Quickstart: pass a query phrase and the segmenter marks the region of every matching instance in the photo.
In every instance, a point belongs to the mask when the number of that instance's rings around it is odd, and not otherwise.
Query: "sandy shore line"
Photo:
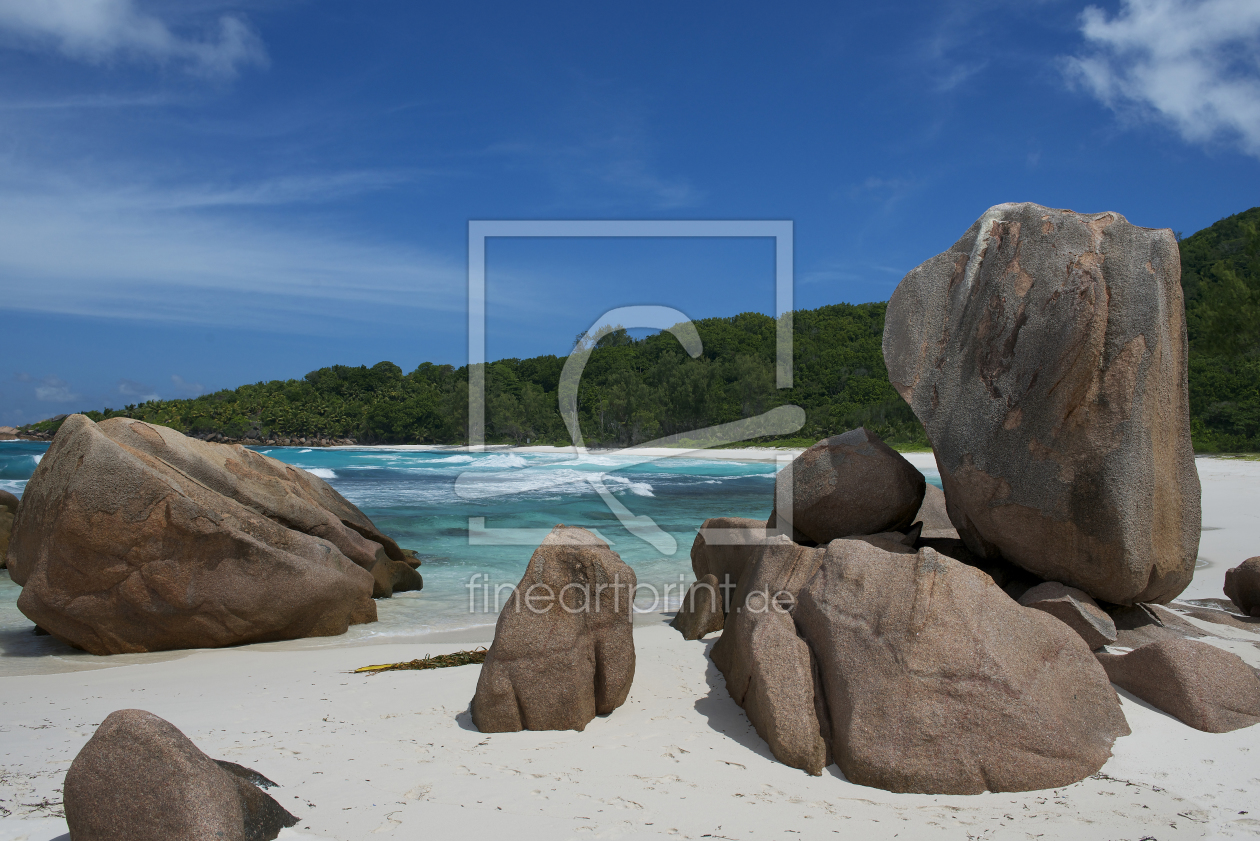
[[[1260,750],[1260,726],[1221,736],[1197,732],[1122,691],[1120,697],[1134,735],[1120,739],[1102,774],[1065,788],[1027,793],[968,796],[900,795],[848,783],[833,765],[817,778],[776,762],[732,700],[706,654],[714,639],[691,643],[658,622],[635,628],[638,670],[628,702],[608,718],[598,718],[583,732],[536,732],[484,735],[473,729],[466,710],[478,676],[477,666],[365,676],[348,674],[354,667],[467,648],[456,643],[305,650],[254,647],[196,652],[180,660],[89,672],[10,678],[0,681],[2,774],[0,778],[0,841],[65,841],[59,786],[70,761],[106,714],[118,708],[144,708],[172,721],[209,754],[253,767],[282,785],[271,793],[302,821],[280,838],[501,837],[536,839],[663,837],[749,839],[817,837],[916,838],[1176,839],[1260,833],[1260,812],[1253,816]]]
[[[714,641],[686,642],[657,614],[639,616],[635,633],[638,667],[628,704],[582,731],[483,735],[473,730],[466,711],[478,676],[477,666],[365,676],[348,674],[354,667],[461,650],[492,641],[490,625],[399,639],[371,639],[349,644],[330,638],[104,659],[96,669],[0,678],[0,841],[67,841],[59,790],[70,761],[106,714],[118,708],[144,708],[172,721],[209,754],[255,768],[282,785],[272,793],[302,821],[280,838],[475,837],[499,834],[513,838],[720,838],[744,840],[811,837],[922,838],[1170,839],[1260,835],[1260,811],[1252,802],[1260,784],[1260,726],[1220,735],[1200,733],[1121,690],[1123,708],[1134,734],[1119,740],[1102,774],[1058,790],[968,797],[895,794],[851,784],[832,766],[818,779],[776,762],[727,691],[706,653]],[[1205,511],[1200,570],[1183,598],[1220,598],[1224,569],[1260,552],[1259,461],[1198,459]],[[1233,639],[1215,642],[1260,668],[1260,648],[1248,633],[1188,618],[1198,626]]]

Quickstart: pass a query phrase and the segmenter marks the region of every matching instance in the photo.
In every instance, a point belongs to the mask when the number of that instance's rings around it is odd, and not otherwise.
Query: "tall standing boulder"
[[[268,841],[299,821],[250,780],[268,781],[246,767],[210,759],[173,725],[148,711],[119,710],[108,715],[70,765],[63,788],[66,821],[74,841],[171,841],[175,839],[221,839],[225,841]]]
[[[633,600],[637,581],[634,573],[607,544],[585,529],[557,525],[533,554],[521,582],[499,614],[493,642],[483,663],[471,709],[472,721],[481,732],[510,732],[524,730],[582,730],[597,715],[607,715],[626,701],[634,675]]]
[[[819,568],[827,547],[803,547],[781,534],[765,541],[736,591],[721,636],[710,651],[711,659],[722,673],[731,698],[744,709],[751,723],[781,762],[819,776],[828,761],[828,747],[821,734],[826,725],[819,721],[820,705],[816,704],[814,666],[809,647],[797,635],[791,613],[797,594]]]
[[[804,451],[776,476],[776,504],[767,528],[821,545],[838,538],[904,530],[911,525],[924,499],[926,480],[916,468],[874,434],[861,427],[819,442]],[[779,511],[779,500],[791,500],[791,512]]]
[[[1135,227],[1117,213],[1081,214],[1026,203],[997,205],[985,213],[952,248],[915,268],[901,281],[888,306],[883,344],[890,380],[923,423],[936,454],[951,519],[970,550],[983,558],[1003,557],[1046,579],[1060,581],[1111,603],[1168,602],[1187,586],[1193,573],[1200,531],[1200,488],[1190,441],[1187,380],[1187,343],[1178,247],[1171,231]]]
[[[12,579],[23,587],[17,606],[27,617],[62,641],[96,654],[207,647],[344,633],[349,625],[376,619],[371,567],[388,554],[386,546],[363,535],[374,533],[369,520],[315,477],[243,448],[199,442],[162,427],[124,419],[96,424],[81,414],[67,418],[27,485],[14,528],[9,555]]]
[[[1096,772],[1108,758],[1115,738],[1130,733],[1118,700],[1105,674],[1080,636],[1059,620],[1011,601],[987,574],[926,548],[912,556],[888,553],[857,539],[830,543],[816,573],[802,589],[792,618],[817,660],[835,760],[850,781],[898,792],[956,794],[1053,788],[1073,783]]]

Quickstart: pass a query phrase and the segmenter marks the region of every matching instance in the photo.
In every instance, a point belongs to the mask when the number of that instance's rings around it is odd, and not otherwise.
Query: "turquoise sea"
[[[495,590],[520,580],[534,548],[546,532],[559,523],[596,530],[634,570],[642,586],[635,603],[641,611],[674,609],[692,576],[688,551],[703,520],[715,516],[768,517],[778,465],[773,461],[673,457],[649,461],[622,455],[543,454],[502,451],[468,453],[453,449],[371,448],[312,449],[255,447],[260,452],[308,470],[327,481],[405,547],[417,550],[423,559],[424,590],[378,602],[381,622],[351,630],[354,637],[404,635],[494,623],[496,617]],[[24,442],[0,442],[0,486],[19,495],[48,445]],[[0,645],[16,631],[30,632],[31,623],[15,610],[18,588],[4,575],[0,583]],[[636,517],[633,534],[621,520]]]

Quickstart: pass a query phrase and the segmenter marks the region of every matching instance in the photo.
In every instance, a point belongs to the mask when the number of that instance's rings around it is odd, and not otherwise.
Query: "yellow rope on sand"
[[[487,652],[487,648],[482,647],[473,650],[456,652],[452,654],[433,656],[428,655],[424,658],[403,662],[387,664],[371,665],[356,669],[351,673],[363,673],[374,674],[386,671],[397,670],[422,670],[484,663]]]

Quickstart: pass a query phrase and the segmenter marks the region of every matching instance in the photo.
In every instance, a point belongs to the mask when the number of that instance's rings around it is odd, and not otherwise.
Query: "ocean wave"
[[[299,454],[312,452],[311,448],[307,448],[298,451]]]
[[[456,494],[463,499],[477,499],[528,495],[553,494],[557,491],[567,494],[584,495],[598,493],[595,484],[602,482],[604,487],[612,493],[628,492],[638,496],[654,496],[653,487],[649,482],[635,481],[603,472],[579,471],[566,468],[488,474],[462,473],[456,483]]]
[[[337,478],[337,474],[332,469],[316,467],[310,468],[302,468],[313,475],[326,480]]]
[[[37,465],[42,461],[44,454],[37,454],[31,456],[31,457]]]
[[[526,467],[528,463],[522,456],[511,453],[506,454],[496,454],[476,460],[477,466],[490,468],[517,467],[521,468]]]
[[[601,477],[607,487],[615,493],[619,490],[627,490],[634,495],[644,497],[654,497],[653,486],[646,482],[636,482],[623,477],[604,474],[595,474]],[[610,482],[615,487],[609,487]]]
[[[454,463],[469,463],[474,461],[474,457],[470,455],[455,455],[446,457],[433,459],[427,459],[422,463],[429,464]]]

